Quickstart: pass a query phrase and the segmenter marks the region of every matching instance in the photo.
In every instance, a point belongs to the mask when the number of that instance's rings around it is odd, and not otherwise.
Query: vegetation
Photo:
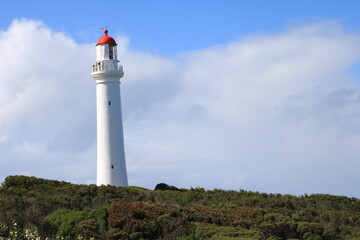
[[[299,196],[272,194],[244,191],[225,191],[216,189],[208,191],[201,188],[165,190],[151,190],[135,187],[126,188],[109,186],[77,185],[65,182],[55,181],[23,176],[11,176],[6,178],[0,189],[0,239],[72,239],[174,239],[189,240],[212,239],[272,239],[276,240],[285,239],[327,240],[344,239],[360,239],[360,199],[320,194]]]

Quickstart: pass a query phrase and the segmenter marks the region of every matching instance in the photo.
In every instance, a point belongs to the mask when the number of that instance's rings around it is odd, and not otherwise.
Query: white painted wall
[[[99,45],[96,47],[97,51],[97,61],[95,66],[104,66],[102,67],[93,67],[92,77],[96,80],[96,99],[97,121],[97,185],[128,186],[123,135],[123,130],[121,104],[120,87],[120,79],[123,75],[122,66],[119,68],[117,59],[110,60],[105,54],[109,54],[108,46],[100,47],[103,45]]]

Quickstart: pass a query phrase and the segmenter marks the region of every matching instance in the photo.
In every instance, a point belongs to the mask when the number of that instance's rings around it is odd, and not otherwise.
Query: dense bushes
[[[70,240],[72,239],[76,239],[77,236],[81,236],[86,239],[90,239],[92,237],[96,239],[103,235],[107,232],[108,211],[107,207],[102,207],[92,211],[72,211],[64,209],[60,209],[56,211],[45,217],[44,221],[45,225],[41,226],[40,229],[41,235],[48,237],[53,237],[60,236]]]
[[[185,240],[208,239],[322,239],[326,240],[360,238],[360,199],[322,194],[306,195],[298,197],[289,195],[272,194],[244,191],[225,191],[217,189],[209,191],[201,188],[193,188],[189,190],[175,191],[153,191],[136,187],[123,188],[110,186],[80,185],[71,184],[66,182],[54,181],[22,176],[12,176],[6,178],[0,189],[0,239],[8,237],[11,232],[25,233],[25,229],[32,229],[43,238],[60,236],[66,239],[161,239],[181,239]]]

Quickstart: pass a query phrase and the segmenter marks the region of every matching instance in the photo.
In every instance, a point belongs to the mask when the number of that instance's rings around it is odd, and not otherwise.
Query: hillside
[[[244,191],[205,190],[200,188],[178,191],[171,191],[151,190],[135,187],[126,188],[109,186],[79,185],[63,182],[23,176],[11,176],[6,178],[0,189],[0,239],[46,239],[55,239],[59,237],[67,239],[236,239],[360,239],[360,199],[320,194],[299,196],[272,194]]]

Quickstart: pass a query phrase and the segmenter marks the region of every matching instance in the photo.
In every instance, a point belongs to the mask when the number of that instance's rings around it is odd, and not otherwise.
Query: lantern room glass
[[[114,45],[110,44],[109,47],[109,59],[112,59],[117,60],[117,51],[116,47],[117,49],[116,45]]]
[[[97,61],[106,60],[117,60],[117,46],[112,44],[101,44],[103,45],[98,45],[96,46],[97,54],[96,52],[97,57]]]

